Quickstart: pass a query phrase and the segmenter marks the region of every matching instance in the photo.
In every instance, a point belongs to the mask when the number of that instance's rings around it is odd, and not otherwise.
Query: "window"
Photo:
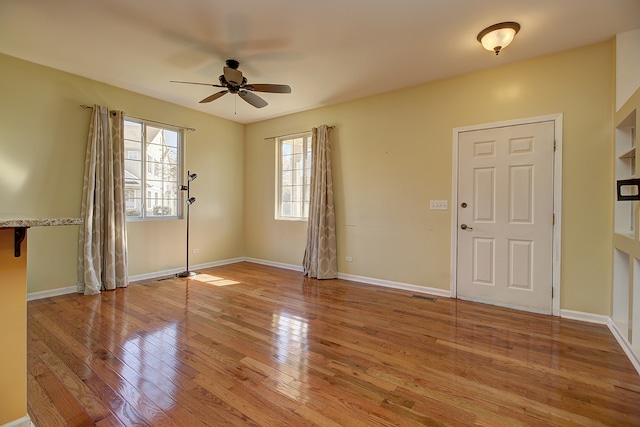
[[[178,189],[182,168],[182,155],[183,133],[180,129],[146,122],[138,119],[126,118],[124,123],[125,149],[125,198],[126,214],[128,219],[177,218],[181,215],[180,195]]]
[[[311,133],[290,137],[277,139],[277,188],[276,219],[293,220],[304,220],[308,219],[311,167]]]

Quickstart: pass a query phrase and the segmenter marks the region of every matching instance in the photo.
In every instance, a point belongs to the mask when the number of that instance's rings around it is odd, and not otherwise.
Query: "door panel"
[[[495,217],[495,168],[479,168],[474,170],[474,213],[475,211],[474,220],[477,222],[481,221],[486,222],[493,222]]]
[[[553,190],[553,163],[554,121],[461,132],[458,139],[458,188],[457,297],[551,313],[552,300]]]

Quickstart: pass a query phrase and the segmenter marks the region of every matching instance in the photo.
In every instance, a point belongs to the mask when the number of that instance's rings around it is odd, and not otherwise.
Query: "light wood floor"
[[[640,425],[640,378],[606,327],[444,298],[434,302],[412,297],[412,293],[339,280],[319,281],[303,278],[300,273],[245,262],[206,270],[192,280],[178,279],[140,282],[118,290],[91,297],[68,295],[28,302],[28,411],[37,427],[71,426],[311,426],[470,425],[495,426],[545,426]]]

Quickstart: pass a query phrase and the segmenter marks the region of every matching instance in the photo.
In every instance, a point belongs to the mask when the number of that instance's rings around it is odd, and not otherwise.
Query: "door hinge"
[[[556,214],[552,213],[552,225],[555,225],[555,215]]]
[[[554,139],[553,149],[554,153],[556,150],[556,142]]]
[[[551,294],[552,300],[554,297],[554,289],[552,286],[552,290]]]

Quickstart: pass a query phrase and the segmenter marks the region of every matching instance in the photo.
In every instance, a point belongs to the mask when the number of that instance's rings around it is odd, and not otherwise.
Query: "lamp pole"
[[[188,178],[187,185],[182,185],[178,188],[183,191],[186,190],[187,192],[186,206],[187,204],[186,225],[186,266],[185,271],[176,274],[177,277],[190,277],[196,275],[196,272],[190,271],[189,268],[189,238],[190,216],[190,205],[196,202],[196,198],[190,196],[190,182],[197,178],[197,174],[193,173],[193,174],[188,171]]]

